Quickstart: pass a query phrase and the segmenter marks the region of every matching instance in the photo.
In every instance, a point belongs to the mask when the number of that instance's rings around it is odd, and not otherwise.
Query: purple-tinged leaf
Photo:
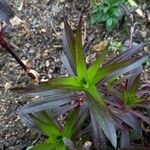
[[[90,109],[90,110],[92,113],[93,114],[94,114],[96,119],[99,126],[103,131],[105,135],[116,149],[117,143],[117,139],[116,130],[114,124],[115,123],[111,123],[113,122],[109,120],[112,120],[112,118],[110,114],[109,115],[109,111],[106,111],[108,110],[103,108],[102,110],[100,104],[99,105],[98,101],[96,101],[94,97],[92,100],[92,96],[88,96],[89,99],[88,102]]]
[[[122,92],[121,92],[115,88],[114,88],[110,86],[109,88],[108,86],[108,90],[112,93],[111,94],[115,95],[118,101],[121,100],[123,100],[124,97]],[[117,101],[116,100],[116,102],[117,102]]]
[[[68,97],[72,95],[74,93],[67,91],[69,90],[55,89],[53,90],[47,90],[39,92],[36,91],[27,93],[29,95],[34,96],[38,96],[38,99],[42,99],[41,100],[46,98],[49,99],[56,99],[54,98],[58,99],[60,97],[61,98],[62,97],[63,98],[65,94],[65,98],[67,95]]]
[[[69,62],[72,69],[74,73],[75,75],[76,73],[76,68],[75,66],[76,62],[75,58],[76,60],[75,49],[75,39],[73,31],[67,21],[66,16],[64,19],[64,27],[63,36],[63,40],[64,50],[67,57],[68,61]]]
[[[121,69],[126,67],[127,66],[131,64],[131,61],[125,61],[117,63],[104,67],[100,68],[97,72],[94,79],[94,83],[97,83],[103,79],[104,77],[109,76],[111,75],[109,74],[112,74],[117,71]]]
[[[0,22],[4,22],[9,23],[10,19],[12,19],[14,16],[14,14],[12,10],[11,9],[4,0],[0,0]]]
[[[35,102],[31,104],[28,104],[24,106],[20,109],[19,108],[18,113],[24,123],[25,124],[31,128],[35,129],[36,131],[37,129],[34,124],[32,120],[29,115],[31,113],[35,113],[43,111],[47,111],[48,113],[49,114],[54,117],[57,117],[67,112],[68,111],[72,110],[75,106],[76,108],[76,104],[74,104],[70,105],[70,104],[72,100],[73,99],[69,96],[70,97],[64,97],[64,96],[62,97],[58,99],[57,100],[55,96],[54,100],[53,98],[49,99],[46,98],[46,99],[39,102]]]
[[[53,112],[49,111],[48,112],[53,116],[55,117],[53,118],[57,118],[63,114],[65,114],[65,113],[70,111],[74,109],[76,109],[74,108],[78,106],[77,105],[75,102],[74,104],[70,104],[72,105],[68,104],[54,109],[53,108]]]
[[[122,110],[112,107],[109,109],[121,120],[131,127],[138,132],[141,132],[140,127],[140,123],[137,117],[135,117],[132,113],[128,112],[123,112]]]
[[[145,122],[149,125],[150,125],[150,118],[145,116],[141,113],[137,111],[131,110],[130,111],[131,113],[135,115],[135,116],[140,118],[141,120]]]
[[[10,90],[13,92],[15,92],[19,94],[25,94],[33,96],[39,96],[39,99],[47,98],[49,99],[53,97],[54,98],[55,96],[57,100],[59,96],[60,97],[64,95],[68,96],[71,95],[71,92],[67,91],[69,90],[59,89],[47,90],[47,89],[40,85],[28,84],[30,85],[28,85],[25,87],[17,87],[9,89]]]
[[[149,94],[150,92],[150,90],[141,90],[143,91],[138,91],[137,95],[140,97],[141,97],[146,94]]]
[[[69,73],[70,76],[74,76],[75,75],[71,66],[67,58],[67,57],[63,52],[61,55],[61,60],[63,64]]]
[[[38,129],[36,125],[35,127],[35,124],[31,118],[28,114],[19,114],[20,117],[22,122],[24,123],[22,124],[24,124],[28,127],[38,132],[42,132],[39,130],[39,127]]]
[[[85,103],[81,105],[77,120],[75,126],[75,132],[79,131],[81,128],[84,122],[88,116],[89,115],[89,111],[87,103],[85,101]]]
[[[111,65],[107,67],[107,66],[103,68],[102,72],[101,69],[97,74],[97,76],[100,76],[96,78],[95,81],[97,81],[97,82],[101,80],[103,81],[101,83],[101,84],[113,77],[115,77],[113,76],[117,77],[123,74],[130,72],[130,71],[135,69],[139,67],[146,61],[148,57],[146,56],[143,57],[135,61],[125,61],[114,64],[112,64],[113,68],[111,68]],[[102,80],[102,79],[104,78],[104,80]],[[103,77],[107,77],[105,78]]]
[[[80,131],[76,137],[77,138],[79,138],[86,134],[93,132],[92,131],[92,125],[90,124],[89,126],[81,130]]]
[[[73,143],[69,138],[65,137],[63,139],[64,144],[70,149],[68,150],[77,150],[77,149]]]
[[[129,49],[112,58],[112,59],[108,61],[109,62],[104,65],[106,66],[111,65],[111,64],[120,62],[121,61],[126,60],[135,54],[137,54],[143,47],[144,49],[144,46],[148,45],[145,43],[141,44],[137,45],[139,46],[133,46]]]
[[[139,87],[140,79],[140,74],[139,74],[133,79],[132,86],[130,86],[130,89],[128,86],[128,90],[133,93],[136,93]],[[128,80],[128,82],[130,82],[128,85],[132,84],[131,83],[131,80]]]
[[[24,114],[37,112],[45,110],[49,110],[49,113],[50,111],[52,115],[54,110],[55,113],[55,109],[68,103],[72,101],[72,99],[69,99],[71,98],[67,96],[65,97],[66,96],[62,97],[60,99],[60,96],[57,100],[56,98],[54,99],[47,99],[47,98],[44,100],[37,102],[33,102],[35,103],[28,104],[24,106],[20,109],[19,108],[18,113],[19,115]]]
[[[148,79],[148,81],[143,83],[141,86],[141,88],[143,88],[150,87],[150,81]]]
[[[140,74],[141,73],[143,68],[141,67],[143,66],[139,66],[139,67],[129,72],[129,74],[133,74],[133,76],[129,77],[128,76],[127,83],[127,89],[131,91],[132,92],[136,93],[138,89],[139,86]]]
[[[42,92],[44,93],[45,90],[47,94],[48,89],[47,91],[46,88],[39,86],[35,86],[34,84],[30,84],[24,87],[18,87],[10,88],[9,90],[13,92],[15,92],[19,94],[26,94],[30,93],[28,94],[37,93],[37,94]]]
[[[143,100],[137,104],[136,107],[138,107],[150,109],[150,101],[148,100]]]
[[[120,146],[121,144],[121,149],[126,148],[127,149],[128,148],[129,150],[130,144],[129,130],[125,128],[121,130],[121,142]]]
[[[119,100],[121,99],[118,99],[118,97],[105,95],[103,96],[106,102],[111,106],[118,107],[116,108],[123,109],[124,107],[124,103]]]
[[[96,119],[95,115],[91,112],[90,111],[92,123],[93,133],[94,139],[93,137],[94,141],[93,139],[95,146],[96,150],[101,150],[101,149],[105,150],[106,148],[106,141],[104,133],[100,127]]]

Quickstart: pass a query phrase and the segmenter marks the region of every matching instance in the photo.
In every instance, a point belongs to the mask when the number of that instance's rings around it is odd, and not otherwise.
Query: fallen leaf
[[[102,41],[101,42],[93,46],[92,51],[99,52],[101,52],[105,50],[107,46],[106,42]]]

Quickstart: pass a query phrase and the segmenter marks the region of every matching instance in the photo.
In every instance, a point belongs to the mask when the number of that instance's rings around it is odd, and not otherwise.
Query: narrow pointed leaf
[[[132,62],[129,61],[122,61],[124,62],[117,63],[107,66],[103,68],[100,68],[96,74],[94,79],[94,83],[97,83],[105,77],[113,72],[115,72],[115,71],[127,66]]]
[[[36,102],[29,104],[28,104],[24,106],[20,109],[19,108],[18,113],[19,115],[32,113],[41,111],[46,110],[50,110],[48,111],[52,113],[50,114],[53,114],[53,110],[55,112],[54,110],[57,108],[67,104],[71,102],[72,100],[69,95],[69,98],[68,96],[64,97],[66,96],[60,98],[59,96],[59,99],[53,98],[55,99],[46,99],[48,98],[41,100],[43,101]]]
[[[108,77],[105,79],[108,79],[114,76],[116,76],[116,77],[125,73],[127,73],[134,69],[138,68],[141,65],[146,61],[148,57],[145,56],[143,57],[138,60],[134,61],[135,60],[130,60],[117,63],[115,63],[111,65],[101,68],[99,70],[96,75],[94,80],[95,82],[96,83],[97,83],[103,79],[103,78]]]
[[[34,115],[30,114],[30,116],[35,123],[39,128],[40,129],[42,130],[44,134],[50,137],[58,136],[59,134],[59,130],[55,124],[54,123],[52,119],[48,121],[50,122],[47,123],[42,121],[37,117]]]
[[[95,115],[97,122],[99,126],[103,131],[105,135],[116,149],[117,143],[117,139],[116,130],[114,124],[109,120],[111,119],[110,116],[106,110],[105,111],[101,111],[97,104],[95,103],[96,104],[91,103],[90,105],[92,113]]]
[[[100,64],[101,66],[104,61],[106,57],[107,49],[106,47],[105,51],[102,52],[102,54],[100,54],[98,58],[96,60],[90,67],[88,70],[87,75],[88,73],[89,80],[93,79],[100,67]]]
[[[149,44],[145,43],[142,43],[144,44],[140,44],[137,46],[133,46],[127,50],[114,57],[110,60],[109,59],[108,63],[105,64],[105,66],[115,63],[125,60],[126,60],[135,54],[136,54],[143,48],[145,48],[143,47]]]
[[[85,102],[80,108],[80,109],[77,120],[75,126],[75,133],[77,133],[81,128],[86,119],[89,115],[89,111],[87,103]]]
[[[106,108],[105,102],[104,101],[101,95],[97,89],[96,86],[90,86],[89,89],[88,89],[85,91],[86,93],[90,99],[90,100],[94,99],[92,100],[98,102],[99,106],[102,110]]]
[[[35,129],[36,128],[32,120],[29,115],[29,113],[36,113],[42,111],[46,111],[52,116],[56,118],[57,117],[71,110],[75,107],[76,107],[76,104],[74,104],[70,105],[74,98],[73,99],[73,95],[67,94],[67,93],[63,95],[56,92],[53,93],[57,95],[53,96],[47,97],[41,101],[28,104],[24,106],[20,109],[17,112],[22,119],[22,120],[24,123],[25,124],[31,128]],[[60,91],[61,92],[59,89],[58,92]]]
[[[76,59],[76,63],[77,75],[78,75],[80,79],[82,79],[86,77],[86,65],[85,61],[84,52],[82,44],[82,28],[81,30],[82,22],[82,17],[81,15],[77,29],[77,31],[75,41],[76,41],[75,44],[75,49]]]
[[[73,66],[72,68],[71,65],[68,60],[66,55],[63,53],[61,55],[61,60],[63,64],[69,73],[69,75],[74,76],[75,75],[73,70]],[[75,70],[75,69],[74,68],[74,70]]]
[[[77,108],[70,113],[65,126],[63,134],[65,138],[66,137],[71,138],[74,132],[75,123],[76,123],[78,117],[79,109],[80,108]]]
[[[129,72],[129,76],[128,74],[127,78],[128,76],[127,81],[127,89],[132,90],[134,91],[132,92],[137,92],[138,88],[139,84],[138,86],[139,82],[139,79],[138,79],[141,73],[143,68],[142,65],[137,68]],[[136,84],[135,82],[136,79]]]
[[[64,77],[60,78],[57,78],[50,80],[49,81],[42,84],[40,85],[48,89],[52,89],[57,88],[58,89],[59,88],[63,89],[78,90],[80,89],[80,85],[77,81],[76,77]]]
[[[90,111],[91,117],[93,130],[94,140],[94,142],[96,150],[106,149],[106,140],[104,134],[104,133],[97,122],[97,121],[94,114],[91,112]]]
[[[100,94],[97,90],[97,89],[93,87],[89,89],[88,88],[88,92],[87,90],[86,93],[88,96],[88,102],[90,109],[95,116],[98,124],[103,131],[106,136],[110,141],[115,148],[116,148],[117,144],[117,139],[115,127],[114,124],[109,120],[112,120],[111,116],[104,102],[103,103],[103,99]]]
[[[77,150],[77,149],[73,143],[69,138],[64,137],[63,140],[64,144],[70,149],[68,150]]]
[[[66,17],[64,20],[64,25],[63,38],[63,42],[65,53],[67,57],[68,61],[69,62],[72,69],[75,75],[76,72],[75,61],[76,61],[75,58],[76,60],[75,49],[75,39],[73,31],[68,23]]]
[[[150,109],[150,101],[146,100],[143,100],[137,104],[136,107],[138,107]],[[148,94],[150,92],[149,90]]]
[[[121,134],[121,144],[120,144],[122,149],[125,148],[126,148],[126,149],[130,147],[130,139],[128,129],[122,129]]]
[[[62,142],[64,141],[57,143],[56,146],[55,150],[67,150],[67,149],[64,143]],[[62,138],[62,140],[63,140],[63,139]]]
[[[9,23],[10,19],[12,19],[14,16],[14,14],[12,10],[11,9],[4,0],[0,0],[0,22],[4,22],[3,21],[7,23]]]
[[[29,149],[30,150],[56,150],[54,145],[53,145],[50,143],[42,143],[44,144],[39,144]]]
[[[140,75],[141,74],[137,75],[133,82],[132,89],[131,87],[130,92],[136,93],[139,87],[140,79]]]
[[[138,117],[149,125],[150,125],[150,118],[145,116],[141,113],[133,110],[130,110],[131,114],[132,113],[137,117]]]
[[[140,123],[138,119],[131,113],[128,112],[126,113],[119,109],[112,107],[111,110],[117,117],[131,127],[138,132],[142,131],[140,129]]]

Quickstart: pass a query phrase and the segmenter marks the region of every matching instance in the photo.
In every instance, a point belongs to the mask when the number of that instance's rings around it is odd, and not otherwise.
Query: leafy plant
[[[82,144],[78,144],[77,137],[84,137],[83,135],[91,132],[91,125],[94,139],[93,141],[96,149],[106,149],[106,142],[112,144],[116,149],[117,145],[117,138],[118,130],[121,131],[121,147],[128,146],[128,140],[125,144],[124,138],[128,137],[127,132],[129,127],[136,128],[139,132],[140,128],[137,117],[142,118],[146,123],[149,119],[131,108],[137,103],[128,104],[128,96],[123,95],[124,98],[122,102],[124,106],[128,106],[132,109],[123,109],[128,107],[123,107],[118,100],[116,93],[108,90],[104,86],[114,79],[123,75],[127,78],[130,72],[132,77],[137,74],[140,67],[141,69],[143,63],[147,60],[147,55],[140,58],[131,56],[138,53],[146,44],[141,44],[136,47],[132,47],[128,50],[118,55],[107,62],[105,61],[107,50],[103,51],[103,53],[98,56],[94,63],[89,66],[86,65],[84,52],[82,44],[82,34],[81,30],[82,22],[82,16],[81,16],[75,33],[73,32],[65,17],[64,22],[63,40],[65,51],[61,54],[61,59],[70,76],[68,77],[61,77],[50,80],[44,83],[40,83],[38,86],[34,86],[19,88],[19,87],[12,89],[16,91],[27,92],[33,95],[39,95],[42,91],[41,101],[32,103],[24,106],[17,111],[25,124],[32,128],[42,130],[48,137],[44,144],[38,146],[34,148],[43,147],[42,149],[59,149],[60,144],[64,149],[67,147],[72,150],[71,146],[83,148]],[[66,112],[72,111],[74,108],[73,114],[79,109],[78,115],[71,115],[67,120],[67,122],[62,130],[59,126],[56,122],[60,115],[66,114]],[[2,41],[4,40],[1,34],[1,39],[0,43],[7,51],[8,46],[3,45]],[[119,86],[122,86],[122,80],[119,80]],[[86,118],[88,118],[87,124],[85,125]],[[134,69],[134,73],[131,73]],[[82,125],[83,129],[81,130]],[[129,94],[129,96],[133,94]],[[107,141],[105,137],[107,137]]]
[[[131,72],[130,73],[127,78],[125,76],[117,80],[120,80],[125,81],[124,84],[118,89],[114,87],[119,85],[118,84],[117,81],[111,85],[112,86],[107,88],[113,93],[112,95],[117,97],[118,98],[111,98],[111,102],[113,103],[113,106],[111,106],[111,111],[116,115],[125,123],[122,129],[121,138],[121,148],[127,148],[131,147],[129,137],[131,129],[129,128],[132,128],[136,134],[137,133],[140,137],[142,134],[142,128],[140,128],[140,125],[144,122],[146,122],[149,126],[150,124],[150,118],[149,118],[145,116],[139,111],[140,109],[138,108],[150,108],[150,102],[139,97],[138,94],[138,90],[140,79],[140,73],[141,67],[137,69],[136,69]]]
[[[35,115],[30,114],[30,116],[39,129],[43,131],[44,134],[48,137],[43,144],[39,144],[29,149],[34,150],[38,150],[42,149],[53,150],[51,149],[58,150],[65,150],[68,148],[76,150],[75,146],[71,140],[72,139],[73,139],[75,131],[79,130],[79,128],[76,128],[78,124],[77,125],[78,113],[79,109],[77,107],[76,109],[72,111],[69,115],[69,116],[66,121],[64,129],[60,124],[59,124],[55,121],[54,123],[54,117],[52,120],[52,118],[46,111],[40,112],[39,112]],[[80,127],[79,125],[78,127]]]
[[[96,0],[93,0],[92,3],[93,10],[92,13],[91,18],[91,22],[92,24],[101,23],[105,24],[106,29],[110,32],[114,29],[122,24],[122,21],[124,21],[125,15],[130,15],[130,12],[126,10],[129,10],[123,5],[122,7],[122,4],[127,4],[128,7],[136,8],[135,10],[140,17],[144,18],[144,15],[141,9],[139,8],[138,7],[137,3],[133,0],[103,0],[99,2],[96,2]]]
[[[122,43],[116,40],[112,40],[110,43],[109,50],[110,48],[110,52],[111,51],[115,54],[121,50],[123,46]]]
[[[93,3],[93,10],[92,14],[91,19],[92,24],[99,23],[104,23],[108,32],[109,30],[110,32],[119,25],[119,21],[123,16],[123,12],[121,8],[119,7],[119,3],[122,3],[126,1],[124,0],[105,0],[99,3],[100,4]]]
[[[49,91],[50,97],[44,98],[47,100],[37,103],[28,105],[19,110],[19,114],[23,117],[25,122],[30,126],[34,126],[33,122],[29,121],[29,114],[34,113],[45,110],[48,110],[52,116],[58,116],[70,110],[77,105],[81,105],[84,109],[89,111],[90,113],[93,128],[93,132],[95,141],[95,146],[97,149],[101,148],[105,149],[105,146],[101,145],[100,143],[105,140],[104,134],[108,138],[114,147],[118,146],[117,145],[117,141],[116,128],[118,124],[120,125],[122,121],[120,117],[111,112],[107,104],[109,99],[104,96],[104,93],[101,87],[107,80],[115,76],[116,77],[129,72],[141,66],[144,61],[148,58],[144,57],[139,59],[131,58],[131,56],[138,52],[145,44],[142,44],[137,47],[132,48],[122,53],[103,65],[106,55],[106,51],[103,52],[90,67],[86,66],[81,37],[81,25],[82,17],[81,17],[78,25],[76,34],[74,34],[68,23],[66,18],[64,22],[65,28],[63,34],[63,39],[65,50],[61,57],[63,63],[69,71],[70,77],[64,77],[53,79],[45,83],[41,83],[38,87],[32,88],[29,91],[33,92],[32,89],[45,88]],[[87,111],[81,110],[83,115],[82,124],[87,116]],[[69,90],[71,93],[67,93],[63,90],[59,93],[57,89],[61,88],[62,89]],[[75,101],[74,105],[68,104],[72,101]],[[120,109],[116,112],[123,112]],[[26,88],[22,88],[22,90],[26,90]],[[123,120],[124,123],[127,120]],[[51,89],[56,89],[56,90],[50,90]],[[130,116],[134,119],[132,115]],[[73,91],[73,95],[71,94]],[[98,138],[101,137],[101,139]]]

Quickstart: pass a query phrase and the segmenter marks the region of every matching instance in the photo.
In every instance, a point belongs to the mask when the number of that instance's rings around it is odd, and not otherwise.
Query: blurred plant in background
[[[135,11],[142,17],[144,16],[143,13],[140,8],[136,8],[139,6],[134,2],[136,1],[130,0],[101,0],[100,2],[96,2],[95,0],[92,1],[92,6],[93,10],[91,16],[91,22],[92,24],[101,23],[105,24],[106,29],[110,32],[114,29],[118,27],[124,18],[126,16],[125,11],[121,6],[121,4],[128,6],[126,7],[130,7],[135,8]]]

